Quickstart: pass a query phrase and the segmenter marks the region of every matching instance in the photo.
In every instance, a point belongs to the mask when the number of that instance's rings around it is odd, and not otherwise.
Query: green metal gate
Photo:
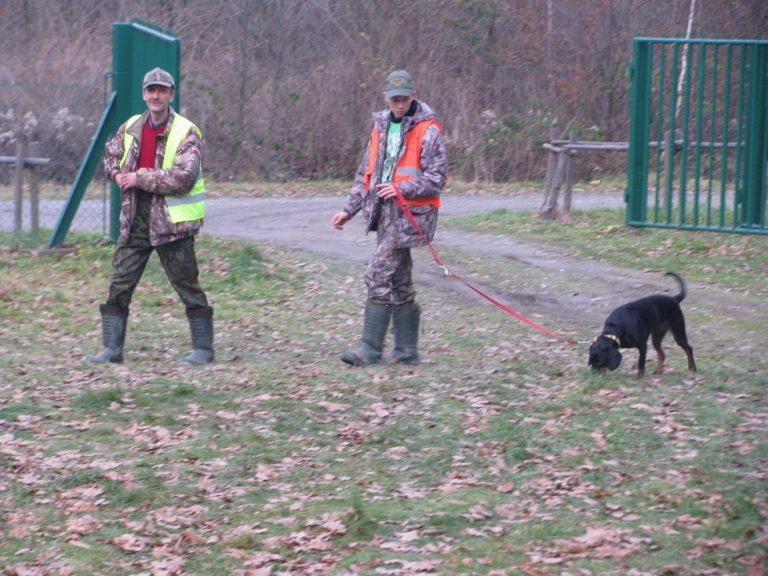
[[[104,151],[104,146],[110,136],[116,132],[122,122],[134,114],[143,112],[146,108],[142,98],[142,77],[151,69],[158,66],[170,72],[177,82],[172,104],[176,110],[180,110],[180,40],[176,35],[153,24],[136,19],[129,23],[113,23],[113,64],[112,77],[113,91],[109,97],[95,133],[82,161],[62,212],[47,244],[49,248],[61,245],[64,241],[87,188],[93,177]],[[119,235],[120,190],[113,182],[110,203],[110,237],[116,241]]]
[[[768,41],[635,38],[634,42],[632,98],[627,197],[627,221],[628,225],[768,234],[766,218],[766,187],[768,183]]]

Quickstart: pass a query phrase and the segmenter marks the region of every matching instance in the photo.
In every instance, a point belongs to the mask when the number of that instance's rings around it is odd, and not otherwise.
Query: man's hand
[[[331,222],[332,227],[338,230],[342,230],[344,225],[349,221],[350,215],[345,211],[341,211],[333,215]]]
[[[389,199],[396,198],[397,194],[397,189],[394,184],[390,182],[390,183],[381,184],[377,185],[377,191],[376,193],[379,198],[385,199]]]
[[[137,176],[135,172],[131,172],[129,173],[118,173],[115,177],[115,182],[123,192],[124,191],[132,187],[135,187],[137,182]]]

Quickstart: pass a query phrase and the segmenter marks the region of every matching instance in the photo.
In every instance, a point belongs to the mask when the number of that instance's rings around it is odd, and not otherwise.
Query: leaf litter
[[[629,372],[598,379],[584,371],[582,357],[507,323],[484,307],[442,307],[439,294],[426,292],[430,331],[422,339],[425,362],[418,368],[345,369],[329,346],[346,345],[337,333],[348,320],[339,297],[357,293],[355,283],[321,284],[302,280],[305,273],[332,279],[336,264],[320,260],[307,269],[300,254],[282,254],[273,271],[285,292],[295,281],[311,291],[312,335],[304,342],[306,307],[286,306],[271,311],[264,302],[291,299],[289,292],[221,311],[220,363],[210,369],[186,371],[168,366],[166,358],[183,354],[186,327],[164,300],[161,336],[148,328],[158,311],[138,305],[136,332],[151,335],[125,366],[84,367],[72,345],[96,345],[94,333],[61,327],[35,294],[13,293],[15,320],[46,329],[43,341],[25,330],[13,331],[4,317],[0,331],[3,353],[12,351],[13,362],[0,363],[0,483],[4,513],[0,541],[5,575],[124,574],[174,575],[226,573],[248,576],[267,574],[578,574],[757,574],[763,565],[766,540],[765,394],[753,372],[720,373],[715,360],[723,351],[702,345],[703,370],[694,377],[674,368],[667,375],[638,382]],[[74,262],[59,283],[71,293],[66,304],[81,309],[90,304]],[[226,246],[217,246],[216,268],[227,278]],[[12,286],[23,286],[28,269],[11,266]],[[46,345],[27,363],[18,350],[39,348],[36,342]],[[667,551],[687,561],[672,568]],[[261,324],[257,336],[244,312]],[[344,331],[355,337],[356,315]]]

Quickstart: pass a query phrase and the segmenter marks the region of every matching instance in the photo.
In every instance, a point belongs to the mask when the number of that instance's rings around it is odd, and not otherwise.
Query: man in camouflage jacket
[[[126,325],[132,296],[153,251],[157,253],[166,274],[185,306],[192,336],[192,353],[184,359],[184,363],[193,365],[213,362],[213,311],[198,280],[198,268],[194,246],[195,236],[202,227],[204,210],[204,187],[201,168],[203,141],[199,129],[171,108],[175,85],[172,75],[158,67],[144,75],[142,94],[148,108],[142,115],[133,117],[124,123],[105,146],[104,169],[107,178],[114,181],[121,190],[120,235],[114,255],[107,302],[100,306],[104,349],[99,355],[85,357],[88,362],[122,362]],[[172,150],[166,150],[168,141],[176,143]]]
[[[420,309],[415,300],[416,293],[413,286],[411,247],[423,245],[422,236],[407,218],[399,204],[406,203],[425,238],[431,241],[436,229],[441,190],[446,182],[447,160],[440,127],[431,108],[425,103],[415,99],[412,76],[406,70],[397,70],[386,76],[384,96],[389,108],[373,114],[374,128],[343,209],[332,217],[331,225],[339,230],[360,211],[364,215],[367,232],[377,231],[377,248],[364,275],[367,291],[362,341],[359,347],[345,352],[341,358],[346,363],[359,366],[380,362],[414,364],[419,363],[418,344]],[[395,342],[393,351],[383,358],[382,351],[390,317],[393,323]]]
[[[190,129],[188,134],[181,143],[176,154],[175,165],[172,170],[165,170],[141,168],[133,169],[137,166],[141,137],[141,132],[149,114],[145,111],[141,118],[127,130],[134,136],[134,143],[130,148],[124,166],[127,171],[136,174],[136,182],[134,186],[121,191],[120,240],[124,242],[128,240],[137,211],[137,206],[140,200],[147,200],[149,204],[148,232],[150,244],[154,247],[165,245],[184,238],[195,236],[203,226],[203,220],[184,221],[174,224],[169,217],[164,195],[176,195],[189,191],[197,180],[201,167],[201,157],[203,146],[202,138],[196,130]],[[115,181],[121,170],[120,165],[124,150],[123,142],[127,124],[123,124],[105,146],[104,169],[107,179]],[[166,138],[160,137],[157,141],[156,152],[156,166],[161,166],[165,153]],[[166,129],[172,125],[176,112],[169,107]]]

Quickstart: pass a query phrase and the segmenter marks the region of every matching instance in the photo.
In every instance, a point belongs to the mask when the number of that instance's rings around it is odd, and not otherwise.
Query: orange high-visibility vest
[[[441,132],[441,125],[436,120],[425,120],[417,123],[405,136],[405,152],[396,164],[392,181],[395,184],[405,181],[422,174],[420,163],[422,141],[428,128],[433,125]],[[368,165],[364,176],[366,188],[370,193],[372,176],[375,169],[379,145],[379,128],[374,127],[371,134]],[[441,205],[440,197],[436,195],[419,199],[404,199],[406,204],[412,206],[420,206],[429,205],[439,209]]]

